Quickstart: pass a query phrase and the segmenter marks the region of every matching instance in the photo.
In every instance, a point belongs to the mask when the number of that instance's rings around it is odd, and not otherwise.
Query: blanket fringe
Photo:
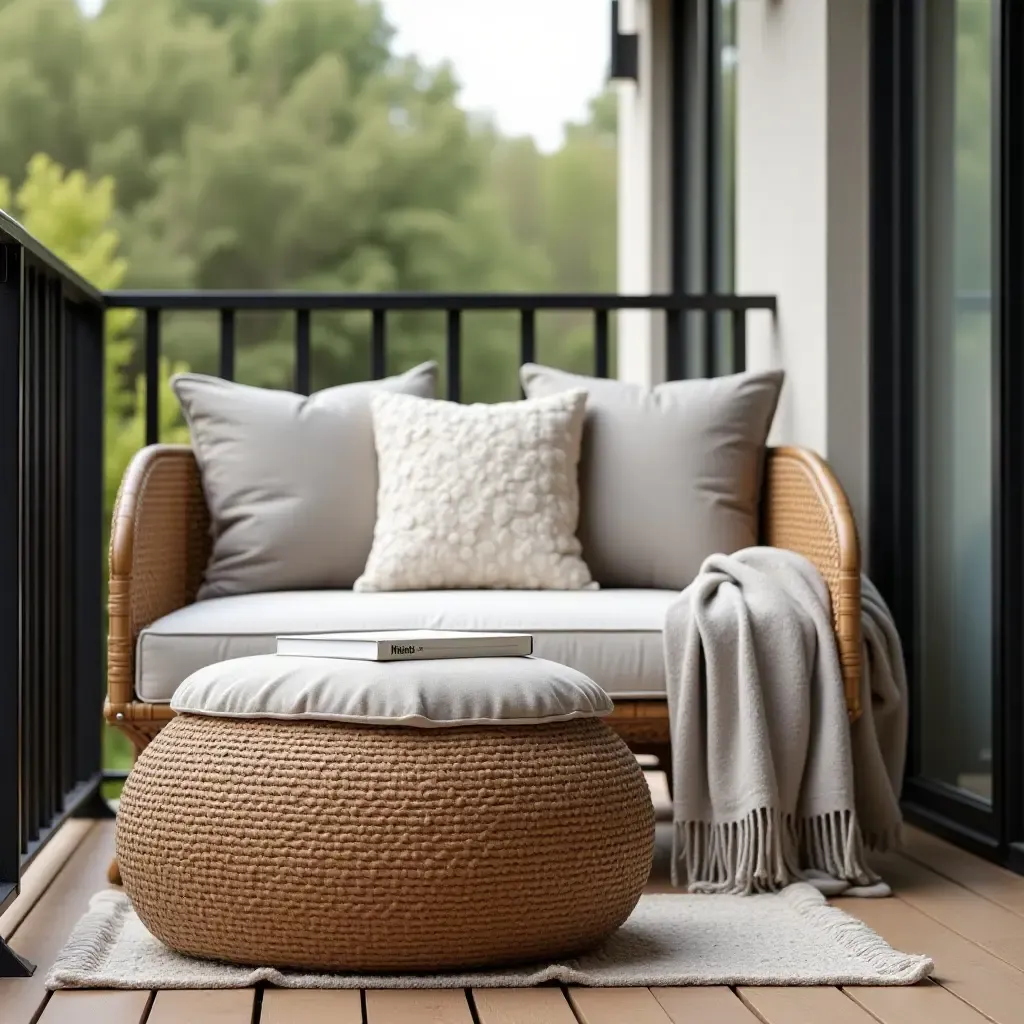
[[[762,806],[736,822],[676,821],[671,869],[673,886],[685,885],[692,893],[723,893],[739,895],[777,891],[817,871],[853,885],[872,885],[880,879],[866,864],[866,847],[854,810],[841,810],[802,819]],[[898,843],[898,835],[873,837],[870,848],[890,848]]]

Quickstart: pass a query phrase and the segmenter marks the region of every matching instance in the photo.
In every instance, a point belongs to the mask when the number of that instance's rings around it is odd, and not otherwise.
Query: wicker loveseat
[[[615,698],[616,708],[610,722],[636,752],[667,756],[670,730],[660,657],[660,619],[676,592],[601,591],[573,592],[571,603],[534,591],[501,622],[501,601],[513,602],[514,591],[477,595],[460,605],[458,592],[428,595],[429,620],[410,612],[409,594],[403,596],[403,621],[395,621],[394,595],[315,592],[247,596],[251,603],[235,606],[233,625],[212,628],[205,616],[225,611],[225,601],[246,602],[246,597],[194,603],[210,549],[209,517],[193,452],[188,446],[153,445],[138,451],[124,476],[113,515],[110,554],[107,721],[121,729],[140,751],[173,716],[168,703],[175,686],[202,664],[242,655],[272,651],[274,633],[325,630],[432,627],[537,630],[537,654],[590,673]],[[761,543],[800,552],[815,564],[828,584],[850,718],[859,715],[860,647],[860,560],[857,533],[847,497],[824,459],[800,447],[776,447],[768,451],[761,506]],[[490,601],[491,619],[476,627],[465,618]],[[632,663],[643,668],[641,686],[623,676]],[[538,617],[549,616],[554,631],[546,635]],[[605,662],[608,666],[614,678],[601,678]],[[301,621],[313,608],[317,621]],[[378,619],[367,611],[378,607]]]

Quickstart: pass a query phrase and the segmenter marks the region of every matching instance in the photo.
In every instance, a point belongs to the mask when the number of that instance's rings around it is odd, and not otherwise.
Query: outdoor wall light
[[[610,80],[637,80],[639,71],[638,38],[637,33],[624,33],[620,32],[619,11],[619,0],[611,0],[611,37]]]

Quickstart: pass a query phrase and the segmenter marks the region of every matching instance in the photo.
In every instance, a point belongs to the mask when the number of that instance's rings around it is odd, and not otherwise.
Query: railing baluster
[[[42,771],[44,797],[42,820],[48,824],[60,809],[62,793],[59,783],[59,704],[58,647],[61,639],[57,631],[57,607],[59,580],[58,547],[59,485],[58,472],[58,428],[60,412],[57,387],[58,373],[61,287],[59,279],[47,275],[44,298],[47,310],[47,326],[43,386],[45,402],[42,412],[44,428],[44,492],[41,512],[43,519],[43,615],[42,688],[44,696]]]
[[[46,766],[47,751],[46,721],[48,716],[46,678],[47,659],[46,644],[46,599],[48,554],[46,550],[47,462],[46,409],[47,352],[50,329],[47,297],[48,277],[41,269],[36,276],[37,325],[35,438],[33,468],[36,484],[36,497],[33,507],[35,557],[33,615],[35,624],[34,657],[35,678],[33,684],[36,696],[35,712],[35,786],[34,795],[36,822],[33,838],[38,838],[38,834],[48,821]]]
[[[146,411],[146,444],[153,444],[159,442],[160,424],[159,418],[160,362],[160,309],[148,309],[146,313],[145,326]]]
[[[19,426],[19,598],[16,613],[19,624],[20,713],[20,766],[22,793],[27,794],[30,784],[32,731],[31,726],[31,651],[30,647],[31,553],[31,498],[32,482],[29,462],[31,432],[32,398],[31,392],[34,319],[34,305],[32,299],[34,269],[26,265],[23,272],[22,315],[22,339],[19,372],[20,381],[19,394],[20,419]],[[20,802],[20,855],[26,852],[31,821],[30,800],[24,795]]]
[[[58,372],[58,407],[60,411],[58,451],[59,512],[57,555],[59,571],[58,593],[59,607],[57,627],[59,659],[60,699],[59,743],[61,754],[59,780],[62,794],[71,790],[75,781],[73,758],[74,742],[74,670],[72,637],[74,628],[71,559],[74,548],[72,532],[74,520],[73,491],[70,484],[73,462],[71,420],[75,391],[69,386],[70,333],[73,328],[73,320],[69,313],[67,301],[62,296]]]
[[[608,311],[604,309],[597,309],[594,314],[595,375],[600,378],[607,378],[609,369],[609,320]]]
[[[298,393],[308,395],[310,391],[310,311],[306,309],[300,309],[296,311],[295,329],[295,388]]]
[[[35,275],[35,329],[33,443],[31,466],[34,483],[34,499],[32,505],[33,593],[31,604],[33,627],[33,677],[31,685],[34,692],[34,787],[32,792],[35,820],[31,838],[35,840],[46,821],[44,802],[45,781],[42,767],[45,739],[45,690],[44,686],[45,654],[45,539],[44,507],[46,502],[45,449],[45,388],[47,335],[48,331],[46,300],[47,277],[41,267]]]
[[[704,106],[703,187],[704,290],[713,295],[719,288],[720,277],[721,225],[723,221],[722,124],[722,0],[703,0],[702,23],[703,58],[705,77],[703,93]],[[703,376],[708,377],[716,376],[720,339],[718,313],[709,310],[703,314]]]
[[[220,314],[219,360],[219,374],[222,379],[232,381],[235,375],[235,311],[231,309],[221,309]]]
[[[717,313],[710,311],[703,314],[704,322],[703,353],[703,361],[702,372],[704,377],[714,377],[717,373],[718,323]]]
[[[743,372],[746,367],[746,310],[738,309],[733,311],[732,320],[732,372]]]
[[[38,780],[36,770],[38,738],[38,674],[36,665],[38,654],[36,599],[38,583],[37,542],[37,520],[38,497],[37,470],[38,360],[40,327],[36,268],[28,266],[26,278],[25,305],[27,315],[24,390],[24,432],[23,465],[24,478],[23,535],[24,562],[22,575],[23,667],[24,672],[22,749],[23,811],[23,853],[27,851],[27,844],[35,840],[38,830],[38,809],[37,804]]]
[[[536,321],[534,309],[521,309],[520,339],[520,364],[535,362],[535,325]]]
[[[382,379],[386,373],[386,314],[384,309],[373,309],[372,314],[371,362],[371,379]]]
[[[21,593],[24,551],[21,541],[24,518],[24,411],[26,370],[24,340],[27,315],[22,302],[22,253],[15,245],[0,245],[0,434],[7,442],[0,446],[0,477],[6,482],[0,497],[0,688],[0,914],[17,894],[24,840],[23,761],[22,736],[24,728],[23,624]],[[33,966],[18,956],[0,936],[0,977],[30,976]]]
[[[101,732],[95,721],[101,715],[106,687],[103,672],[103,610],[97,596],[102,595],[104,567],[98,539],[103,534],[104,312],[97,304],[76,303],[73,344],[69,354],[70,382],[74,396],[69,484],[72,488],[71,567],[73,581],[72,604],[74,615],[72,632],[74,679],[74,777],[77,783],[86,782],[101,770]]]
[[[50,755],[48,729],[50,713],[47,674],[49,668],[48,635],[48,620],[49,552],[47,547],[49,510],[48,417],[49,342],[52,330],[49,297],[49,276],[41,270],[37,279],[40,329],[38,359],[38,390],[36,471],[37,475],[37,500],[33,510],[36,527],[37,560],[36,565],[36,650],[37,654],[35,687],[37,692],[36,799],[39,828],[43,828],[53,815],[49,805],[49,783],[48,760]]]
[[[450,401],[459,402],[461,393],[461,310],[451,309],[447,311],[446,332],[446,358],[447,396]]]
[[[52,463],[51,478],[53,482],[51,524],[51,642],[52,646],[51,667],[55,717],[51,728],[54,750],[51,787],[54,794],[54,807],[57,812],[61,811],[65,789],[63,782],[62,722],[68,717],[64,702],[62,668],[64,640],[62,629],[62,529],[64,524],[63,507],[64,494],[62,473],[63,465],[62,451],[64,410],[61,381],[65,324],[64,315],[63,289],[60,279],[55,278],[51,298],[54,317],[54,326],[51,393],[53,401],[51,416],[52,444]]]
[[[20,587],[23,569],[24,547],[20,541],[23,523],[23,440],[22,431],[25,317],[21,301],[21,253],[13,244],[0,246],[0,324],[4,325],[0,347],[0,433],[8,442],[0,446],[0,477],[8,483],[0,492],[0,907],[15,888],[19,877],[24,822],[20,806],[21,736],[23,690],[22,633]],[[4,968],[3,944],[0,938],[0,977]]]
[[[683,315],[680,309],[676,308],[666,310],[665,324],[666,332],[665,340],[666,350],[666,380],[679,380],[684,378],[685,360],[682,331],[683,321]]]

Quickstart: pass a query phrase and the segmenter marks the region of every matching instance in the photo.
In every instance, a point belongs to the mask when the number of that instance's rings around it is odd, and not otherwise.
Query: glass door
[[[993,185],[992,111],[993,71],[992,0],[932,0],[921,7],[919,179],[919,304],[915,353],[916,404],[915,557],[916,620],[914,624],[919,702],[915,723],[920,775],[986,804],[992,798],[993,590],[993,319],[992,315]]]
[[[905,645],[911,686],[911,741],[902,800],[907,818],[1024,873],[1024,493],[1024,3],[1010,0],[872,0],[872,117],[871,574],[889,602]]]

